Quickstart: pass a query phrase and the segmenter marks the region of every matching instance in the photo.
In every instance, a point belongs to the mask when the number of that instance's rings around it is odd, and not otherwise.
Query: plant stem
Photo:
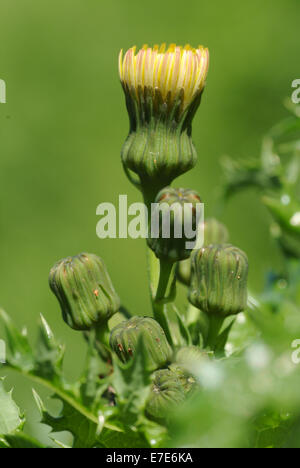
[[[97,341],[99,342],[106,347],[109,347],[109,339],[110,333],[108,325],[108,321],[105,322],[95,327],[95,333]]]
[[[171,343],[173,342],[170,329],[167,318],[167,303],[172,302],[173,298],[171,294],[171,286],[173,282],[173,264],[162,260],[160,260],[160,274],[155,296],[152,301],[153,311],[154,317],[162,327],[166,335],[169,342]]]
[[[107,362],[111,362],[111,351],[109,343],[110,333],[108,325],[108,321],[104,323],[103,323],[98,326],[95,327],[95,340],[96,340],[95,344],[100,356],[104,362],[109,363]]]
[[[152,304],[155,299],[157,289],[159,281],[159,261],[156,257],[152,250],[147,247],[147,265],[148,269],[149,285]]]
[[[161,259],[159,263],[160,265],[160,269],[159,280],[156,292],[155,298],[155,302],[158,302],[168,298],[168,294],[169,287],[170,285],[171,275],[173,268],[173,263],[162,260]]]
[[[208,316],[209,320],[209,327],[207,339],[206,344],[212,351],[215,351],[216,346],[218,337],[222,327],[224,321],[224,317],[217,316],[217,315],[212,314]]]
[[[169,342],[172,343],[171,333],[169,327],[166,314],[166,303],[172,301],[172,299],[168,293],[172,284],[170,281],[172,277],[173,263],[162,260],[158,260],[153,252],[150,248],[147,248],[148,271],[150,292],[153,314],[154,317],[162,327],[166,335]],[[151,187],[148,192],[143,191],[144,202],[148,211],[148,226],[151,226],[151,203],[154,202],[157,191],[155,188]]]

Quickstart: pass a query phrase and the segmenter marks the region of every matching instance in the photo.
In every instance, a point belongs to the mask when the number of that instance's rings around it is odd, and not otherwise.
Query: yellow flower
[[[195,49],[188,45],[181,47],[171,44],[168,48],[164,45],[152,47],[145,45],[136,54],[136,47],[130,48],[125,54],[121,51],[119,57],[119,72],[122,86],[125,94],[126,106],[129,115],[130,125],[129,133],[122,148],[122,160],[125,171],[132,183],[137,186],[144,194],[146,199],[154,199],[157,193],[163,188],[170,185],[175,178],[191,169],[196,164],[197,154],[192,141],[192,121],[201,101],[202,94],[205,84],[209,62],[209,50],[201,46]]]
[[[201,93],[204,88],[209,64],[209,49],[199,46],[196,50],[189,45],[182,47],[171,44],[166,51],[166,44],[160,46],[156,45],[152,48],[145,45],[136,54],[136,47],[131,48],[125,53],[124,58],[122,49],[119,56],[119,75],[124,88],[128,90],[132,96],[139,100],[139,90],[143,91],[147,88],[160,92],[163,101],[173,102],[179,94],[183,92],[181,113],[185,110],[194,99],[197,96]]]

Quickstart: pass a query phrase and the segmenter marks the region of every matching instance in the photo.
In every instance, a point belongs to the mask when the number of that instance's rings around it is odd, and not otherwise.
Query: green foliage
[[[6,329],[9,339],[9,350],[6,368],[12,368],[32,380],[34,384],[42,385],[53,392],[52,398],[59,401],[62,407],[58,415],[54,416],[47,409],[37,392],[33,389],[34,397],[41,414],[41,422],[51,428],[50,438],[61,447],[64,447],[57,439],[59,433],[67,431],[73,436],[72,448],[110,447],[143,447],[158,446],[166,436],[166,429],[147,419],[143,414],[151,382],[150,373],[144,364],[147,360],[143,342],[139,342],[135,359],[125,366],[118,362],[115,363],[115,370],[112,377],[100,378],[100,373],[106,370],[106,366],[89,339],[86,365],[81,380],[73,385],[64,380],[62,366],[64,350],[57,342],[45,319],[41,317],[39,336],[36,349],[31,348],[26,337],[16,329],[7,315],[3,312],[2,317],[5,321]],[[9,394],[5,392],[2,379],[0,385],[0,443],[2,448],[26,447],[39,448],[44,446],[23,432],[24,419],[20,415],[19,410]],[[26,359],[17,358],[24,348],[26,351]],[[119,407],[111,406],[116,399]]]
[[[23,426],[25,421],[24,417],[20,413],[20,411],[12,397],[12,391],[7,393],[4,387],[4,381],[3,377],[0,381],[0,448],[42,448],[43,445],[23,432]]]
[[[246,273],[244,279],[242,305],[235,308],[236,317],[225,317],[231,310],[220,318],[202,305],[220,291],[215,283],[209,283],[217,271],[215,254],[210,260],[210,267],[202,269],[200,278],[204,286],[194,285],[195,294],[201,296],[201,300],[192,302],[204,310],[198,310],[186,304],[186,311],[177,300],[175,268],[161,261],[149,261],[151,298],[153,314],[159,325],[150,317],[145,320],[155,322],[155,327],[148,330],[148,335],[135,336],[134,352],[127,363],[120,362],[115,344],[109,348],[105,333],[97,328],[85,329],[83,335],[87,349],[86,361],[80,379],[71,383],[65,376],[64,361],[65,347],[58,342],[45,319],[41,315],[36,346],[31,346],[26,329],[18,331],[8,314],[1,310],[0,317],[6,333],[7,355],[3,369],[12,370],[31,380],[34,386],[33,395],[41,416],[41,423],[49,427],[49,444],[36,440],[27,433],[25,418],[0,378],[0,448],[43,448],[55,446],[66,448],[191,447],[299,447],[300,421],[300,385],[298,341],[300,337],[300,269],[298,264],[300,239],[299,222],[300,190],[299,117],[293,108],[293,115],[273,128],[264,140],[260,160],[238,163],[227,160],[225,164],[225,181],[222,193],[225,200],[246,187],[255,186],[263,196],[262,201],[268,208],[273,218],[271,233],[277,240],[283,257],[281,270],[267,272],[267,280],[262,292],[256,295],[249,294],[246,305]],[[154,367],[149,367],[149,349],[155,354],[160,341],[152,330],[161,326],[168,339],[167,358],[158,364],[161,368],[153,374]],[[58,413],[52,413],[36,391],[36,386],[46,388],[61,407]],[[121,329],[132,323],[131,313],[122,308],[114,324]],[[232,286],[231,275],[235,265],[231,264],[220,272],[225,277],[224,298]],[[73,438],[69,446],[60,441],[62,432],[68,432]],[[83,278],[80,274],[75,283],[80,295]],[[215,252],[220,248],[213,245],[208,248]],[[218,312],[228,312],[223,305]],[[70,305],[70,315],[75,312]],[[241,266],[239,258],[234,262]],[[236,290],[232,294],[236,300]]]
[[[11,392],[7,394],[4,388],[4,382],[2,378],[0,381],[0,434],[4,435],[12,432],[16,429],[20,427],[22,423],[19,410],[12,398]]]

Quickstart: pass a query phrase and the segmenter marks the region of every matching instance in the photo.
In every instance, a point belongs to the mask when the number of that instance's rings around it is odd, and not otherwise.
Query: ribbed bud
[[[228,242],[229,238],[229,234],[226,226],[214,218],[208,218],[204,223],[204,247],[213,244],[223,244]],[[189,259],[179,262],[177,269],[177,277],[180,282],[187,286],[190,284],[191,274],[191,263]]]
[[[134,356],[140,338],[142,338],[145,347],[147,363],[147,370],[152,371],[162,367],[170,361],[172,356],[172,351],[164,332],[160,325],[153,319],[149,317],[143,317],[137,316],[119,324],[112,329],[110,337],[110,346],[116,353],[122,362],[126,362]]]
[[[247,290],[248,262],[246,254],[238,248],[228,244],[221,245],[213,245],[206,247],[194,252],[191,259],[192,270],[189,294],[189,300],[193,305],[210,314],[214,314],[225,317],[229,315],[236,314],[246,309],[247,303]]]
[[[78,330],[88,330],[95,326],[107,321],[112,315],[118,311],[120,304],[119,298],[115,291],[103,260],[94,254],[82,253],[80,255],[65,258],[54,265],[50,272],[49,279],[49,284],[51,289],[57,298],[60,304],[64,321],[72,328]]]
[[[148,245],[159,259],[163,259],[170,262],[176,262],[188,258],[191,254],[192,248],[187,248],[187,243],[192,243],[196,241],[197,227],[200,220],[201,210],[201,200],[197,192],[189,189],[167,187],[160,191],[155,200],[157,205],[152,214],[151,225],[149,229]]]
[[[184,391],[185,395],[187,395],[196,390],[199,386],[197,381],[195,377],[183,367],[182,366],[175,363],[169,366],[170,371],[174,373],[174,374],[181,384],[182,387]]]
[[[186,346],[179,349],[176,353],[175,357],[174,362],[170,367],[171,370],[176,373],[176,374],[184,388],[186,394],[200,387],[194,375],[193,374],[196,369],[198,370],[200,365],[204,363],[209,358],[211,353],[202,349],[197,346]]]
[[[164,419],[179,405],[185,401],[185,391],[176,373],[169,370],[165,369],[154,372],[154,379],[147,402],[146,409],[147,414],[152,418],[156,420],[160,420]]]
[[[130,131],[122,150],[122,158],[125,168],[130,170],[139,175],[142,184],[152,184],[159,189],[171,183],[173,179],[192,168],[196,161],[196,151],[191,139],[191,126],[194,115],[200,103],[202,92],[204,88],[208,69],[209,59],[209,51],[201,46],[197,49],[193,49],[188,45],[183,48],[172,44],[165,52],[165,44],[151,48],[145,45],[136,55],[136,47],[127,50],[123,59],[123,51],[119,57],[119,73],[126,99],[126,103],[130,121]]]

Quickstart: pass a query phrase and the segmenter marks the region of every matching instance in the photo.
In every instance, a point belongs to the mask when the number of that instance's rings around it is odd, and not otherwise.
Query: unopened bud
[[[213,244],[223,244],[228,242],[229,238],[229,234],[226,226],[214,218],[208,218],[204,223],[204,247]],[[180,282],[185,285],[189,286],[191,277],[191,263],[190,259],[182,261],[178,263],[177,272],[177,277]]]
[[[64,321],[72,328],[78,330],[88,330],[107,321],[112,315],[118,311],[120,304],[119,298],[115,291],[103,261],[101,258],[93,254],[81,253],[80,255],[65,258],[54,265],[50,272],[49,279],[49,284],[51,289],[57,298],[60,304]]]
[[[247,305],[247,290],[248,262],[246,254],[239,249],[229,244],[213,245],[201,249],[193,253],[191,261],[192,266],[191,281],[189,293],[189,301],[195,306],[209,314],[214,314],[225,317],[229,315],[234,315],[246,309]]]
[[[179,189],[167,187],[160,191],[155,200],[156,206],[152,214],[151,225],[148,240],[148,245],[154,252],[158,258],[171,262],[176,262],[188,258],[190,255],[193,247],[196,243],[198,232],[202,206],[200,197],[197,192],[189,189]]]
[[[143,317],[137,316],[120,323],[112,329],[110,337],[110,345],[122,362],[126,362],[134,356],[140,339],[142,339],[145,347],[147,364],[147,369],[151,371],[155,370],[163,366],[170,361],[172,355],[172,351],[164,332],[160,325],[153,319],[149,317]]]
[[[184,389],[176,373],[169,370],[165,369],[156,371],[154,375],[154,380],[150,392],[146,406],[146,413],[152,418],[156,420],[162,420],[169,416],[170,412],[174,411],[178,405],[184,402],[185,398],[185,394]]]

